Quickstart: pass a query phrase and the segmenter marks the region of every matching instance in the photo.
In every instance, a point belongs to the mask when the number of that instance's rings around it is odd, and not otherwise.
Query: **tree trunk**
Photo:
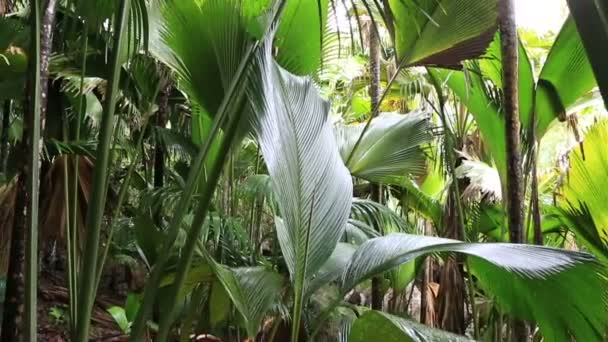
[[[369,55],[370,61],[369,65],[370,71],[370,85],[369,87],[370,103],[372,110],[371,116],[378,116],[378,108],[380,100],[380,40],[377,33],[377,30],[373,28],[373,26],[370,22],[369,29]],[[372,277],[371,302],[372,309],[377,310],[382,310],[384,294],[382,290],[382,276]],[[381,204],[381,189],[379,184],[373,184],[371,190],[372,199]]]
[[[154,188],[160,188],[164,186],[165,162],[165,156],[166,152],[164,147],[160,140],[157,137],[156,141],[154,159]],[[160,95],[158,103],[158,107],[156,124],[159,129],[165,128],[168,119],[169,111],[169,99],[172,87],[171,81],[167,81],[165,86]],[[162,201],[158,206],[154,219],[158,226],[161,220],[162,210]]]
[[[42,28],[40,46],[41,44],[40,59],[40,73],[41,95],[41,129],[44,130],[46,119],[47,107],[49,92],[48,93],[49,83],[49,64],[51,52],[52,52],[54,27],[57,9],[58,0],[48,0],[43,3],[45,3],[44,12],[42,20]]]
[[[15,203],[15,209],[12,228],[9,255],[9,260],[8,271],[6,281],[6,287],[1,336],[0,341],[5,342],[20,341],[23,332],[22,328],[24,309],[25,286],[24,281],[25,252],[26,230],[26,206],[28,201],[26,179],[27,170],[25,161],[21,160],[21,171],[17,183],[17,193]],[[23,157],[26,159],[27,143],[23,143],[19,148]],[[24,129],[24,139],[26,134]]]
[[[533,225],[534,237],[534,244],[539,245],[543,245],[543,238],[541,224],[540,206],[539,202],[538,183],[537,165],[538,159],[538,152],[539,144],[537,140],[537,114],[535,109],[532,114],[532,119],[530,133],[530,141],[529,157],[531,160],[530,166],[532,175],[531,184],[531,203],[530,207]]]
[[[6,175],[8,167],[8,162],[9,150],[10,146],[9,141],[10,116],[12,111],[12,100],[5,100],[4,104],[3,104],[1,129],[0,142],[0,172]]]
[[[501,43],[503,78],[503,91],[504,101],[503,105],[506,124],[507,184],[507,204],[510,239],[512,243],[524,243],[523,214],[523,190],[520,142],[520,126],[518,104],[518,37],[513,0],[500,0],[499,5],[499,19]],[[529,333],[524,321],[515,321],[513,327],[513,340],[518,341],[527,341]]]
[[[464,334],[466,328],[465,311],[465,305],[466,291],[464,277],[460,267],[463,258],[453,257],[449,257],[443,265],[440,272],[440,285],[437,297],[437,319],[439,328],[459,334]],[[445,209],[443,222],[445,226],[443,232],[442,237],[459,240],[463,240],[461,222],[465,220],[459,216],[458,204],[459,198],[457,198],[461,192],[456,189],[450,189]],[[463,179],[454,182],[452,186],[458,186],[460,190],[466,188]]]

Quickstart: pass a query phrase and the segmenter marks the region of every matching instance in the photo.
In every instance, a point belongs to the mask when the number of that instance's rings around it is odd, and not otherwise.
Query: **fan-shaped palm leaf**
[[[393,14],[395,30],[395,44],[397,49],[398,59],[402,61],[402,65],[432,65],[455,66],[464,60],[477,57],[483,53],[493,37],[497,26],[497,0],[486,1],[468,0],[388,0]]]
[[[374,201],[356,198],[352,199],[351,217],[357,220],[365,223],[378,231],[383,232],[399,231],[404,232],[410,231],[408,224],[402,217],[387,207]]]
[[[374,118],[347,166],[353,176],[376,182],[399,185],[407,180],[407,176],[423,174],[426,170],[426,157],[422,147],[431,141],[429,117],[429,112],[423,111],[403,115],[392,113],[383,113]],[[335,127],[335,133],[343,160],[348,159],[364,128],[365,124],[357,124],[353,125],[339,125]]]
[[[602,120],[591,127],[585,136],[584,145],[584,150],[576,146],[569,154],[570,167],[568,180],[561,190],[560,207],[571,212],[575,217],[588,213],[592,220],[592,224],[579,227],[578,223],[570,226],[582,237],[588,236],[587,240],[593,241],[596,247],[602,247],[603,255],[607,255],[608,247],[608,194],[606,190],[608,186],[608,156],[605,152],[604,147],[608,138],[608,120]]]
[[[605,332],[607,313],[607,287],[604,268],[589,254],[529,245],[464,243],[459,241],[439,238],[404,234],[394,234],[370,240],[358,248],[342,276],[342,293],[345,293],[361,281],[425,254],[444,252],[462,253],[471,256],[469,260],[470,270],[478,278],[484,289],[494,296],[503,310],[524,319],[532,319],[537,322],[545,338],[552,341],[569,341],[570,335],[581,341],[601,341]],[[592,298],[584,292],[598,293]],[[575,287],[579,291],[571,291]],[[560,298],[559,303],[554,298]]]

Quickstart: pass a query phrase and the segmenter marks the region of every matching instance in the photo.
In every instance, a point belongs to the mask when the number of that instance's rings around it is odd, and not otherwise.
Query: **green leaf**
[[[439,199],[433,198],[426,193],[412,180],[407,180],[400,185],[403,189],[402,200],[408,208],[414,209],[423,216],[431,221],[436,225],[440,224],[442,216],[442,204]]]
[[[348,341],[351,342],[364,342],[378,340],[385,342],[416,342],[449,341],[458,342],[473,341],[468,338],[440,330],[431,328],[422,324],[385,313],[377,311],[370,310],[357,319],[352,326]]]
[[[497,0],[484,1],[472,0],[388,0],[393,13],[395,30],[395,43],[397,50],[398,59],[403,61],[403,65],[434,65],[453,66],[458,64],[463,60],[477,57],[482,54],[492,39],[497,26]]]
[[[375,231],[384,233],[398,231],[404,232],[410,230],[408,223],[399,215],[387,207],[374,201],[364,199],[352,198],[351,217],[357,220],[365,223],[374,229]]]
[[[562,209],[570,212],[575,217],[571,218],[564,217],[569,224],[586,243],[594,251],[604,256],[608,256],[608,194],[606,190],[608,186],[608,156],[605,151],[605,145],[608,140],[608,120],[604,119],[591,127],[585,135],[584,144],[584,151],[578,146],[574,147],[568,155],[570,164],[570,169],[566,184],[562,187],[559,205]],[[591,218],[592,222],[577,220],[575,216],[586,216],[587,213]]]
[[[211,290],[211,294],[209,300],[210,315],[209,319],[212,326],[216,326],[217,324],[222,322],[226,320],[230,312],[231,304],[230,297],[227,293],[222,284],[222,283],[216,281],[212,283]]]
[[[118,325],[121,330],[125,333],[128,333],[130,329],[130,323],[128,319],[127,318],[126,313],[124,308],[116,306],[114,306],[109,308],[108,307],[107,311],[113,318]]]
[[[607,51],[604,47],[608,45],[608,6],[605,1],[593,1],[589,0],[583,1],[573,1],[569,0],[568,4],[589,59],[592,66],[606,106],[608,106],[608,71],[606,61],[608,57]]]
[[[520,39],[518,46],[518,81],[519,103],[520,120],[524,130],[529,128],[531,124],[532,114],[534,107],[534,100],[536,83],[533,75],[532,66],[526,50]],[[502,63],[501,42],[499,33],[497,33],[494,39],[482,57],[479,61],[480,68],[484,76],[491,80],[499,89],[503,89],[502,72]]]
[[[284,13],[276,35],[274,43],[278,51],[277,57],[277,62],[287,70],[297,75],[310,75],[317,71],[320,65],[321,59],[323,39],[328,16],[328,12],[329,0],[291,0],[286,3]]]
[[[315,86],[310,79],[292,76],[271,60],[260,61],[264,66],[261,71],[264,82],[257,85],[264,88],[254,94],[264,94],[263,98],[252,99],[255,103],[257,114],[253,123],[273,186],[281,215],[276,221],[279,242],[292,279],[300,278],[301,285],[296,285],[296,292],[304,289],[306,281],[312,277],[328,259],[342,236],[350,208],[352,192],[352,184],[350,176],[339,156],[338,151],[327,116],[329,108],[328,103],[321,99]]]
[[[570,334],[580,341],[601,341],[608,321],[606,270],[590,254],[530,245],[494,243],[464,243],[456,240],[404,234],[392,234],[387,236],[369,240],[360,246],[353,256],[342,277],[342,293],[345,293],[361,281],[426,254],[445,252],[454,252],[469,255],[470,270],[478,279],[484,289],[495,297],[501,308],[506,312],[521,318],[537,322],[544,337],[552,341],[569,341]],[[587,293],[596,293],[598,296],[588,296]]]
[[[575,103],[579,98],[593,89],[596,85],[595,77],[573,19],[569,17],[561,29],[547,57],[539,78],[536,96],[536,107],[538,115],[538,131],[541,136],[551,122],[557,117],[564,116],[567,108]]]
[[[201,111],[213,117],[218,110],[221,102],[229,88],[232,80],[238,70],[242,57],[254,47],[255,41],[248,30],[251,21],[259,19],[248,16],[254,13],[250,10],[259,0],[245,3],[237,0],[209,0],[205,1],[187,0],[168,0],[163,2],[159,13],[152,15],[155,22],[152,37],[151,49],[158,58],[176,71],[180,79],[180,87],[201,107]],[[196,36],[196,44],[192,43],[192,36]],[[241,97],[232,100],[238,103]]]
[[[309,295],[311,294],[323,286],[339,278],[340,277],[348,262],[353,255],[356,249],[356,246],[346,243],[338,243],[338,244],[330,257],[324,265],[320,269],[311,282],[307,289]]]
[[[420,175],[426,173],[426,156],[423,150],[423,146],[431,141],[429,113],[425,111],[402,115],[394,113],[383,113],[372,120],[370,126],[357,147],[347,166],[353,176],[381,183],[398,185],[407,180],[409,175]],[[352,125],[339,125],[334,128],[342,159],[346,161],[349,157],[366,124],[361,123]]]
[[[350,209],[352,190],[352,180],[340,157],[328,118],[329,104],[321,98],[311,79],[293,76],[279,66],[271,59],[270,48],[267,44],[265,54],[258,60],[260,74],[252,77],[259,78],[260,82],[253,82],[249,94],[256,115],[251,120],[272,182],[281,217],[275,219],[279,244],[293,282],[294,294],[292,336],[298,337],[305,295],[310,281],[330,257],[343,234]]]
[[[430,74],[440,80],[454,92],[466,106],[473,116],[482,135],[490,151],[492,157],[501,177],[502,182],[505,183],[506,169],[506,140],[504,119],[497,102],[490,95],[486,89],[486,85],[482,76],[477,72],[470,72],[466,73],[458,71],[450,71],[438,69],[429,69]]]
[[[236,268],[232,269],[216,263],[213,263],[214,272],[237,309],[244,317],[247,330],[249,336],[256,336],[261,324],[262,319],[268,311],[275,303],[280,301],[280,295],[283,285],[283,278],[277,273],[262,267]]]
[[[149,265],[154,265],[158,255],[158,249],[165,238],[165,235],[157,229],[154,223],[148,215],[141,214],[135,218],[134,227],[136,243],[143,253]]]

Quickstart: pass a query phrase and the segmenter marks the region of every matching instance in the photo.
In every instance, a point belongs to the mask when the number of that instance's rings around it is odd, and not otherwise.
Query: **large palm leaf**
[[[570,167],[569,176],[566,183],[561,190],[560,207],[571,214],[562,217],[569,227],[575,231],[592,250],[600,252],[603,256],[608,255],[608,194],[606,190],[608,186],[608,157],[605,152],[604,147],[608,138],[608,120],[602,120],[591,127],[585,136],[584,145],[584,151],[577,146],[569,154]],[[577,217],[590,217],[591,222],[580,221]]]
[[[350,333],[348,341],[353,342],[377,340],[381,340],[385,342],[422,342],[441,341],[460,342],[473,341],[468,338],[440,330],[431,328],[422,324],[409,320],[382,312],[370,310],[359,317],[353,324]]]
[[[354,254],[342,275],[342,292],[345,293],[361,281],[428,253],[453,252],[469,255],[470,271],[478,278],[484,289],[494,296],[502,309],[518,317],[536,320],[545,338],[552,341],[569,341],[569,337],[573,336],[579,341],[601,341],[605,331],[607,313],[607,287],[604,268],[589,254],[529,245],[465,243],[455,240],[404,234],[393,234],[388,236],[372,239],[361,245]],[[585,292],[598,294],[589,297]]]
[[[409,176],[423,174],[426,170],[426,156],[422,147],[431,141],[429,114],[427,110],[403,115],[392,113],[383,113],[372,120],[370,125],[353,154],[353,150],[366,124],[338,125],[334,128],[340,151],[340,154],[345,161],[349,160],[347,166],[353,176],[376,182],[399,185],[407,181]]]
[[[541,71],[536,94],[536,106],[538,118],[538,131],[541,136],[548,126],[555,118],[564,117],[567,109],[571,106],[581,97],[593,89],[597,84],[579,34],[573,19],[569,16],[560,31]]]
[[[340,158],[328,118],[329,105],[321,99],[315,86],[310,79],[293,76],[276,64],[269,53],[260,59],[260,81],[253,85],[249,94],[256,114],[251,120],[271,179],[282,218],[276,218],[277,236],[294,286],[294,332],[297,332],[303,301],[303,295],[310,281],[330,257],[343,233],[350,209],[352,193],[352,183],[348,171]]]
[[[608,15],[608,6],[605,1],[575,1],[569,0],[568,4],[574,19],[593,69],[605,103],[608,107],[608,79],[606,76],[608,73],[607,65],[605,61],[607,57],[606,50],[601,47],[608,45],[608,22],[606,19]]]
[[[468,0],[388,0],[394,17],[395,41],[398,57],[403,65],[436,65],[453,66],[458,64],[463,60],[477,57],[482,54],[492,39],[497,26],[497,1],[493,0],[486,1]]]

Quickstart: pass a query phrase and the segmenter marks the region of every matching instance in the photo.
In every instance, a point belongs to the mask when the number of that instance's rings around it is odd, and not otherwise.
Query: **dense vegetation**
[[[152,341],[373,341],[605,341],[608,327],[608,155],[603,151],[608,135],[605,105],[608,101],[608,1],[568,0],[571,13],[558,33],[540,36],[516,28],[512,0],[0,0],[0,284],[4,294],[1,341]]]

